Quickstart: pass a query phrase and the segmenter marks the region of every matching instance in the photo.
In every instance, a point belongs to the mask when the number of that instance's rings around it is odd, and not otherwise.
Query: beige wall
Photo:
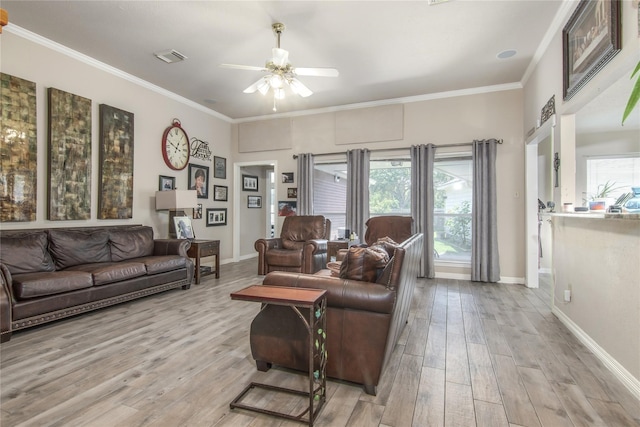
[[[166,237],[168,230],[168,212],[155,212],[155,193],[158,189],[159,175],[175,176],[177,188],[187,189],[188,169],[173,171],[166,166],[162,157],[161,140],[164,129],[171,124],[173,118],[179,118],[188,135],[208,142],[214,155],[227,158],[227,180],[213,179],[213,162],[192,159],[193,163],[210,166],[210,194],[214,184],[230,186],[232,155],[230,148],[231,125],[202,109],[142,86],[64,54],[6,31],[0,39],[1,46],[1,72],[35,82],[37,94],[37,137],[38,145],[37,198],[36,222],[2,223],[4,229],[49,227],[108,225],[128,223],[138,223],[153,226],[156,236]],[[46,91],[49,86],[92,99],[92,132],[91,221],[46,221],[47,179],[47,128]],[[134,114],[134,193],[133,219],[129,220],[97,220],[98,182],[99,104],[106,104]],[[206,227],[204,219],[192,221],[197,238],[221,239],[221,259],[231,258],[231,224],[225,227]],[[229,202],[213,202],[212,197],[197,200],[203,204],[203,214],[208,207],[230,207],[233,195],[230,191]]]

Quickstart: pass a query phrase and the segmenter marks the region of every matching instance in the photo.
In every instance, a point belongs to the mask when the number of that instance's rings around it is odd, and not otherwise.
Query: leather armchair
[[[276,238],[263,238],[256,241],[254,246],[258,254],[258,275],[265,275],[272,271],[285,271],[312,274],[326,267],[327,242],[330,235],[331,222],[323,216],[291,216],[285,218],[280,237]]]
[[[408,239],[413,233],[413,218],[409,216],[380,216],[369,218],[365,224],[367,228],[366,229],[363,243],[369,246],[373,245],[377,240],[384,237],[388,237],[397,243],[400,243]],[[347,249],[340,249],[337,254],[337,261],[343,260],[347,253]]]

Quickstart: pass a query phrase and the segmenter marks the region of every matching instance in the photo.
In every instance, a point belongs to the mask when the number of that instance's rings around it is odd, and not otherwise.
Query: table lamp
[[[174,216],[185,216],[184,209],[194,209],[197,205],[197,190],[169,190],[167,191],[156,191],[156,210],[169,210],[169,238],[177,238],[174,221]]]

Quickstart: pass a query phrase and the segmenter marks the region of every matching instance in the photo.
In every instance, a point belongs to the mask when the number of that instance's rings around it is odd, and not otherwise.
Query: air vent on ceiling
[[[155,52],[154,55],[159,59],[167,63],[173,63],[182,61],[188,58],[176,50],[171,49],[169,50],[159,52]]]

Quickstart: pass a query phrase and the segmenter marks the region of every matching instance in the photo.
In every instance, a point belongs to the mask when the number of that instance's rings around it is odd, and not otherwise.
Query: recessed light
[[[506,59],[515,56],[517,53],[517,51],[513,49],[509,49],[501,52],[497,54],[497,58],[502,59]]]

